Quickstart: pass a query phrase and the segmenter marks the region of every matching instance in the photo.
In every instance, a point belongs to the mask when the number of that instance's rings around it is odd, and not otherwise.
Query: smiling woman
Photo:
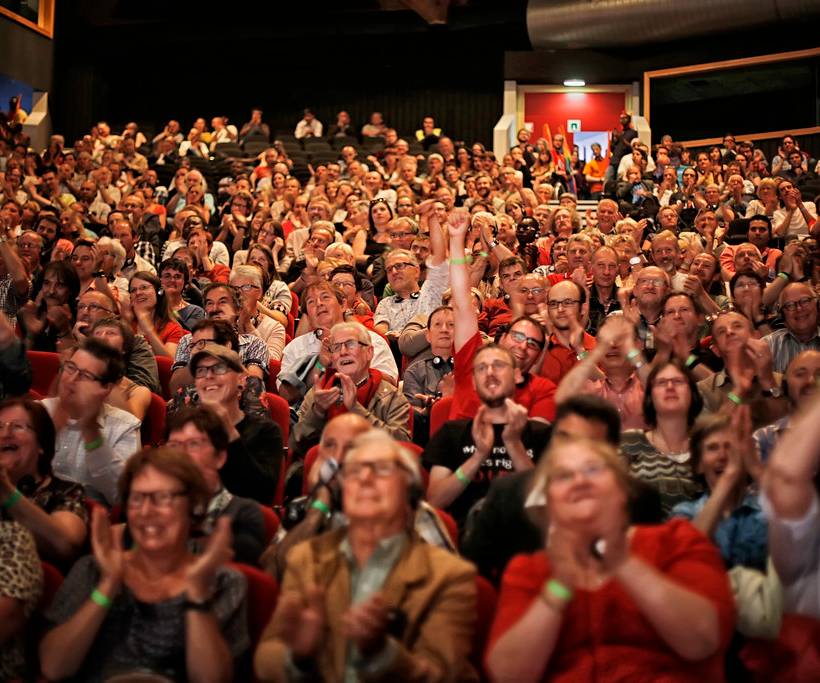
[[[95,510],[92,522],[92,554],[77,562],[62,585],[46,618],[54,626],[42,641],[40,653],[42,671],[51,681],[75,676],[77,680],[100,681],[122,673],[147,672],[173,679],[230,681],[234,664],[248,648],[247,622],[244,614],[245,584],[240,574],[223,566],[231,557],[229,520],[220,519],[201,556],[192,554],[188,546],[189,537],[210,494],[200,471],[188,455],[171,449],[151,449],[132,456],[118,484],[126,512],[128,529],[134,541],[133,549],[124,550],[122,529],[110,528],[105,511]]]

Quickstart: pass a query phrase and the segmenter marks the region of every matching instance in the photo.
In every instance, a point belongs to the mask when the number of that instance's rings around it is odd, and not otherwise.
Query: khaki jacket
[[[464,683],[478,681],[477,675],[468,660],[477,616],[475,570],[472,565],[449,552],[427,544],[413,534],[384,584],[381,593],[387,605],[402,611],[406,617],[403,633],[392,638],[398,653],[388,668],[375,678],[362,676],[362,680],[396,683]],[[351,579],[348,564],[339,547],[346,531],[341,529],[317,537],[294,547],[289,554],[281,594],[294,593],[304,596],[308,587],[316,584],[325,590],[326,631],[317,660],[317,680],[333,683],[342,683],[349,644],[342,631],[342,617],[350,606]],[[284,682],[288,680],[286,665],[288,651],[284,642],[274,637],[282,616],[277,610],[261,639],[254,661],[257,677],[264,681]]]

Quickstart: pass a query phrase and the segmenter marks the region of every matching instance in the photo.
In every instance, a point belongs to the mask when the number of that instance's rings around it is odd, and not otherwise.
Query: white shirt
[[[387,323],[390,331],[401,332],[407,323],[415,316],[421,314],[428,314],[441,305],[442,296],[449,284],[449,265],[445,259],[440,265],[432,267],[428,264],[426,279],[422,285],[417,297],[402,298],[397,295],[386,297],[380,300],[374,314],[374,324]]]
[[[78,423],[72,419],[56,434],[55,453],[52,465],[54,474],[63,479],[84,485],[88,497],[104,500],[109,506],[117,502],[117,483],[127,460],[141,448],[140,431],[141,422],[132,414],[104,403],[100,416],[103,445],[90,451],[86,449]],[[42,404],[53,418],[59,400],[56,396],[41,400]]]
[[[802,236],[807,236],[809,233],[809,228],[803,214],[797,207],[791,217],[791,220],[784,234],[785,237]],[[785,208],[779,208],[774,211],[772,219],[772,225],[777,226],[784,220],[787,212]],[[814,202],[803,202],[803,205],[809,214],[816,219],[817,215],[817,210]]]
[[[321,341],[312,331],[297,337],[285,346],[281,361],[281,367],[277,379],[277,388],[281,387],[281,381],[283,377],[290,382],[289,378],[296,378],[300,370],[312,356],[317,356],[321,350]],[[377,369],[393,381],[397,381],[399,376],[395,360],[389,346],[382,336],[368,329],[374,352],[370,367]]]
[[[265,342],[271,359],[280,360],[285,346],[285,328],[281,323],[260,312],[256,329],[256,335]]]
[[[314,118],[310,123],[303,119],[298,122],[295,129],[294,136],[298,139],[300,139],[308,136],[308,134],[318,138],[322,137],[323,125],[318,119]]]

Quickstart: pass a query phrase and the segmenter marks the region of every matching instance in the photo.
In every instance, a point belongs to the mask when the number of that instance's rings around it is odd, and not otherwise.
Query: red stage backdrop
[[[532,141],[544,136],[544,124],[549,124],[552,134],[558,133],[559,127],[564,131],[566,141],[569,145],[573,145],[573,135],[567,130],[568,120],[580,120],[580,132],[609,131],[618,126],[618,118],[625,105],[625,94],[613,92],[609,93],[563,92],[559,93],[525,93],[525,112],[524,121],[534,124]]]

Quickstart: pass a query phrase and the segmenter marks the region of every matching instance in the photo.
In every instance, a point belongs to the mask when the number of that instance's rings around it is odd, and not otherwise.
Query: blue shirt
[[[730,515],[719,522],[713,535],[713,540],[718,547],[722,557],[728,568],[740,565],[765,571],[768,552],[768,527],[766,519],[759,502],[758,495],[750,493],[744,499],[740,505],[732,511]],[[698,499],[679,503],[672,509],[672,516],[677,516],[692,520],[697,516],[707,502],[709,495],[705,494]]]
[[[786,416],[769,425],[764,426],[754,431],[752,436],[762,463],[766,463],[771,455],[778,441],[789,427],[790,417]]]

